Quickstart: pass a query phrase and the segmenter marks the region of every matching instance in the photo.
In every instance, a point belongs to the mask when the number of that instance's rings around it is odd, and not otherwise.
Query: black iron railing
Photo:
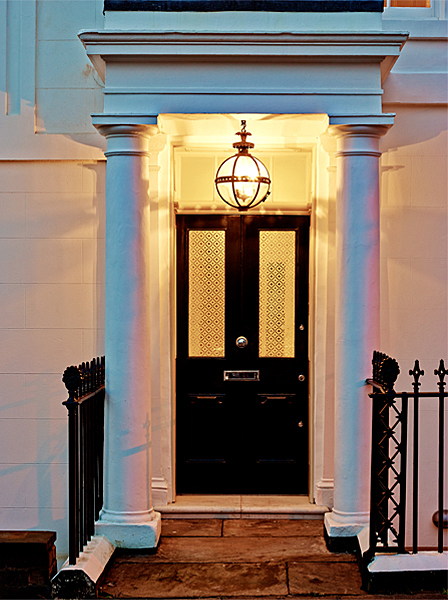
[[[408,460],[408,402],[412,398],[413,410],[412,483],[412,545],[408,548],[414,553],[418,553],[419,449],[419,405],[421,400],[436,398],[439,404],[438,421],[438,514],[443,516],[444,462],[444,401],[448,394],[445,390],[445,377],[448,373],[442,360],[434,373],[438,378],[438,392],[420,392],[420,379],[424,374],[419,365],[419,360],[415,361],[414,369],[409,371],[409,375],[413,377],[413,392],[395,392],[394,385],[400,371],[397,361],[382,353],[374,352],[373,359],[373,378],[366,381],[376,389],[370,396],[373,402],[372,429],[371,501],[370,524],[370,542],[369,555],[374,556],[377,551],[386,552],[404,553],[408,551],[405,541],[406,521],[406,480]],[[438,525],[437,548],[439,553],[443,552],[443,518],[439,518]]]
[[[103,502],[103,446],[104,434],[105,358],[101,357],[80,365],[68,367],[64,372],[62,379],[69,393],[68,399],[63,404],[68,408],[68,443],[69,517],[69,564],[75,564],[80,552],[94,533],[95,522],[98,518]]]

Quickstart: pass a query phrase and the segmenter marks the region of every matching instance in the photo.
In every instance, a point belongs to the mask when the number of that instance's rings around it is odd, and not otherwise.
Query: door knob
[[[302,374],[298,376],[298,380],[301,382],[305,381],[305,375]]]
[[[239,336],[236,340],[236,344],[238,348],[243,348],[247,347],[248,343],[248,342],[247,338],[243,336]]]
[[[303,421],[301,421],[298,423],[298,427],[301,428],[303,427]]]

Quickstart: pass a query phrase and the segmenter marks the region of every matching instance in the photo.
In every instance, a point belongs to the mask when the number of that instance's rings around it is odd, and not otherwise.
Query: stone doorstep
[[[96,590],[102,576],[115,550],[115,546],[108,541],[104,536],[93,536],[79,556],[75,565],[69,565],[67,560],[61,569],[52,579],[52,585],[53,597],[70,598],[82,598],[95,597]]]
[[[308,502],[303,502],[303,497],[288,497],[284,499],[280,498],[274,500],[270,497],[248,497],[192,496],[180,497],[175,502],[161,507],[156,507],[157,511],[161,513],[163,517],[171,519],[179,518],[184,519],[305,519],[323,519],[324,514],[330,510],[327,506],[312,504]]]

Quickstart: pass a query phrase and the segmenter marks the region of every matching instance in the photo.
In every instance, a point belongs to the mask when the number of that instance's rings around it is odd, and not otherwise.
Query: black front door
[[[264,494],[308,493],[308,268],[309,218],[304,216],[208,216],[185,215],[177,217],[178,287],[177,338],[177,493]]]

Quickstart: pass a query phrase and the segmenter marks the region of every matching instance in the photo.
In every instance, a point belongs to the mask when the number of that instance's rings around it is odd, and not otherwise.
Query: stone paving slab
[[[162,519],[162,537],[221,537],[222,533],[222,525],[223,521],[219,519]]]
[[[302,559],[333,562],[344,561],[356,561],[352,555],[331,553],[327,550],[324,539],[318,538],[300,537],[278,538],[249,537],[241,538],[234,537],[210,538],[167,537],[162,540],[156,554],[151,555],[143,554],[123,554],[116,557],[115,562],[123,564],[133,562],[155,563],[210,562],[261,562],[298,561]]]
[[[287,520],[281,519],[277,520],[259,519],[242,519],[238,520],[228,520],[223,522],[223,536],[228,537],[322,537],[324,525],[322,520]]]
[[[107,577],[107,583],[102,588],[102,597],[111,596],[115,598],[202,598],[206,596],[210,598],[218,598],[224,595],[229,598],[236,596],[243,598],[249,596],[257,598],[269,596],[277,598],[288,595],[286,568],[285,564],[236,564],[219,562],[209,564],[199,563],[181,564],[177,563],[165,564],[132,564],[132,580],[126,569],[119,565],[114,564]]]
[[[299,563],[295,562],[288,563],[289,589],[291,594],[318,595],[324,595],[335,594],[339,596],[345,596],[349,594],[356,594],[358,598],[368,594],[361,590],[362,583],[358,565],[353,562],[340,562],[336,563],[326,562],[309,562],[303,561]]]

